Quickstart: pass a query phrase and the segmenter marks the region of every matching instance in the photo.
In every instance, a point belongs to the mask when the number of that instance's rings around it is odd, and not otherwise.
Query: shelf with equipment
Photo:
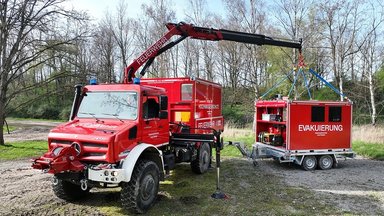
[[[255,115],[256,121],[256,135],[257,133],[256,141],[259,142],[275,146],[284,146],[286,142],[287,112],[287,100],[283,100],[265,101],[261,100],[255,102],[256,111]]]

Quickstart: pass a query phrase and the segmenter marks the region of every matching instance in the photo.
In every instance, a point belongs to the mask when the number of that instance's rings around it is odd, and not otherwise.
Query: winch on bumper
[[[35,169],[40,169],[47,173],[56,174],[68,172],[83,172],[87,170],[88,176],[88,180],[105,183],[117,184],[125,180],[125,174],[123,169],[111,168],[111,165],[103,165],[103,164],[96,166],[88,166],[79,161],[78,152],[75,146],[71,146],[67,147],[58,147],[38,158],[33,161],[32,167]]]
[[[68,147],[59,147],[55,148],[50,152],[46,153],[41,157],[34,160],[32,166],[35,169],[40,169],[45,172],[54,174],[61,173],[69,171],[74,172],[81,172],[86,169],[86,165],[82,164],[78,159],[77,154],[78,156],[78,152],[75,147],[72,145]]]

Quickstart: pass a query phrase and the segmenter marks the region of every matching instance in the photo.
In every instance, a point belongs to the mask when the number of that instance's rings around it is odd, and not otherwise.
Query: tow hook
[[[85,191],[89,188],[88,187],[87,180],[86,179],[82,179],[81,181],[80,179],[80,185],[82,190]]]
[[[59,181],[58,182],[58,178],[54,177],[52,181],[53,185],[57,185]]]

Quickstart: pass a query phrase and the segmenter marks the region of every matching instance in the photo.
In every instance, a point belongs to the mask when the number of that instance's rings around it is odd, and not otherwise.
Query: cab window
[[[158,97],[146,97],[146,98],[143,104],[143,118],[145,119],[158,118],[159,116],[159,108]]]

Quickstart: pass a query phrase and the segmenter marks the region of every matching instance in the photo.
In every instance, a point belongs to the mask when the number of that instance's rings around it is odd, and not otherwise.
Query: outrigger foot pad
[[[224,193],[220,191],[217,191],[211,195],[212,198],[217,199],[228,199],[229,197]]]

